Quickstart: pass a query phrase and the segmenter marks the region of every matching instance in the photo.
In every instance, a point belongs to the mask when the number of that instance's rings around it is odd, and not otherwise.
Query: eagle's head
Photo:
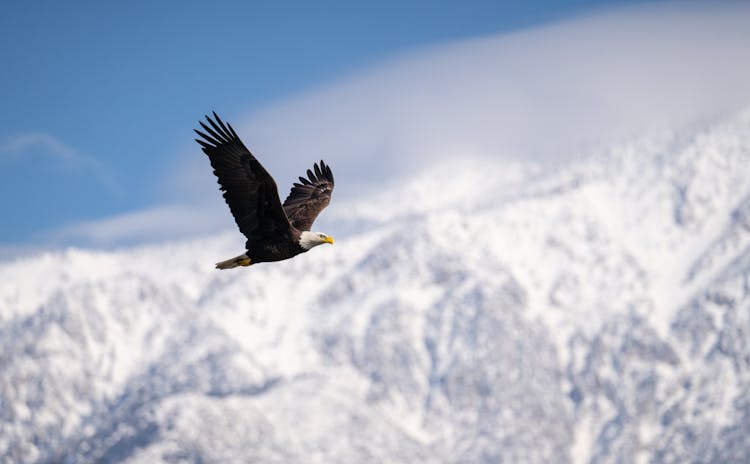
[[[316,246],[326,243],[334,244],[334,239],[324,233],[318,232],[304,231],[300,234],[299,245],[307,251]]]

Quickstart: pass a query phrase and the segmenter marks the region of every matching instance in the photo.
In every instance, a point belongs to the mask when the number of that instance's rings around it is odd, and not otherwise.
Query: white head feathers
[[[334,242],[333,238],[323,233],[307,231],[303,231],[300,236],[299,243],[301,247],[307,251],[316,246],[324,243],[328,243],[333,244]]]

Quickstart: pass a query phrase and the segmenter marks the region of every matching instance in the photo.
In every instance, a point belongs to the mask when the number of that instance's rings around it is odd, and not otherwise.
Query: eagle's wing
[[[206,116],[210,127],[202,122],[199,123],[206,133],[194,130],[203,140],[195,139],[203,148],[204,153],[208,155],[224,197],[240,230],[247,238],[247,249],[261,241],[277,241],[291,238],[291,227],[281,204],[276,184],[272,177],[244,145],[230,125],[223,122],[214,112],[214,120]]]
[[[309,230],[319,213],[329,204],[334,184],[334,179],[330,168],[322,160],[315,164],[313,170],[307,170],[307,178],[299,177],[300,183],[294,183],[290,193],[284,202],[283,207],[289,220],[295,228],[302,231]]]

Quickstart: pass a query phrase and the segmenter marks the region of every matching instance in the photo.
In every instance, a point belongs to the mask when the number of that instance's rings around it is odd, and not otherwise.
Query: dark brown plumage
[[[314,237],[308,232],[319,213],[329,204],[334,182],[331,170],[322,160],[307,172],[307,178],[300,177],[300,183],[294,183],[290,193],[282,205],[274,179],[245,146],[230,124],[226,124],[213,112],[214,119],[206,115],[207,124],[199,122],[204,132],[194,130],[203,139],[196,139],[209,159],[227,204],[241,232],[247,237],[245,254],[217,264],[220,269],[263,262],[288,259],[321,243],[334,243],[326,234],[316,233]]]
[[[334,179],[330,168],[321,160],[319,165],[314,164],[314,172],[308,169],[307,174],[308,178],[299,177],[300,183],[294,183],[290,192],[284,202],[283,207],[293,227],[299,230],[309,230],[318,214],[329,204],[334,183]]]

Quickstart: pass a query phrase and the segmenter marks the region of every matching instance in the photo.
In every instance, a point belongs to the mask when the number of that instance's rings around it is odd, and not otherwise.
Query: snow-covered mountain
[[[477,161],[441,166],[368,201],[335,202],[324,214],[336,243],[285,262],[220,273],[211,264],[240,251],[244,240],[237,231],[214,237],[105,252],[72,249],[0,263],[0,455],[2,462],[363,462],[743,462],[750,453],[750,110],[708,125],[646,138],[559,169]]]

